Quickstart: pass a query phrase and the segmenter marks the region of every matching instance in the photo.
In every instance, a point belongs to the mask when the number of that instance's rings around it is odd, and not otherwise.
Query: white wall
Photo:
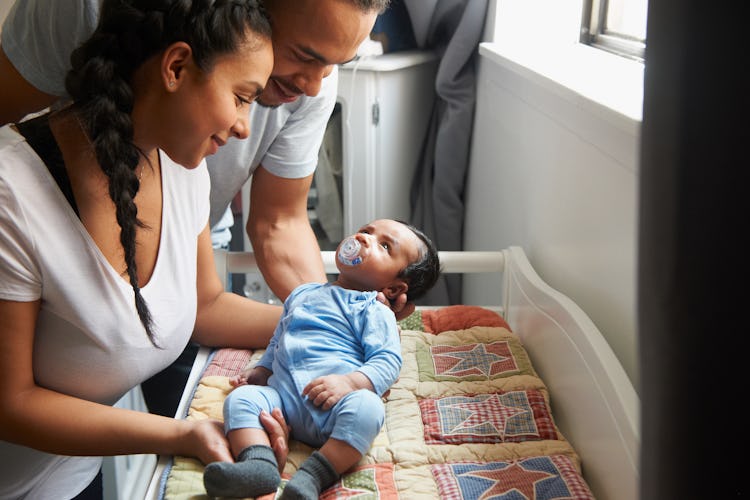
[[[589,91],[574,90],[575,85],[562,73],[542,70],[541,57],[562,66],[561,59],[546,48],[530,55],[518,53],[518,43],[509,45],[486,44],[481,47],[475,124],[466,196],[465,250],[491,250],[513,245],[522,246],[543,279],[578,303],[600,329],[637,389],[638,385],[636,314],[636,273],[639,135],[642,100],[642,66],[612,82],[593,82]],[[499,285],[481,277],[468,275],[465,280],[464,299],[467,303],[487,303],[487,294],[499,295]],[[610,73],[608,65],[610,55],[594,64],[598,73]],[[603,105],[607,92],[617,97],[621,104]],[[641,85],[635,93],[624,90]]]

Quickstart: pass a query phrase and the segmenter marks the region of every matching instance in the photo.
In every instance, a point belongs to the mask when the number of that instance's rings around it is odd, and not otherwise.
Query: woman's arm
[[[203,345],[242,348],[264,348],[268,345],[281,314],[282,307],[257,302],[224,290],[216,270],[211,243],[209,226],[205,227],[198,240],[198,267],[197,274],[198,308],[193,340]]]
[[[232,460],[221,426],[217,421],[181,421],[140,412],[115,408],[95,403],[46,389],[36,385],[33,374],[33,347],[35,326],[40,302],[17,302],[0,300],[0,338],[4,339],[0,346],[0,439],[51,453],[70,455],[109,455],[139,453],[176,454],[197,457],[205,463],[217,460]]]

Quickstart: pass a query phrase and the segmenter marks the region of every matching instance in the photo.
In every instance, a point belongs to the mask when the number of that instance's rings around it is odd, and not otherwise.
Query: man
[[[337,65],[353,59],[360,44],[369,34],[379,13],[387,7],[389,0],[264,0],[273,29],[274,70],[262,94],[250,111],[250,138],[245,140],[233,139],[215,155],[207,158],[211,182],[211,226],[215,227],[246,180],[252,175],[249,218],[246,229],[262,273],[271,290],[283,301],[298,284],[326,280],[317,241],[307,216],[307,198],[326,125],[336,100]],[[70,53],[93,32],[97,22],[100,0],[17,0],[3,26],[0,44],[0,124],[19,120],[27,114],[52,105],[64,94],[64,78],[68,68]],[[158,398],[150,398],[148,384],[143,386],[153,412],[173,416],[180,393],[170,394],[172,401],[155,408],[153,401],[168,396],[159,388]],[[406,317],[414,308],[403,293],[391,306],[398,317]],[[193,353],[189,353],[180,363],[189,367]]]
[[[257,106],[251,106],[249,141],[233,140],[216,155],[207,159],[212,181],[211,225],[215,226],[244,182],[253,174],[247,230],[261,270],[272,291],[282,300],[302,281],[326,281],[318,245],[307,217],[307,197],[326,124],[335,103],[337,80],[336,65],[354,59],[359,44],[369,35],[378,14],[387,7],[389,0],[265,0],[265,5],[273,25],[274,70]],[[64,79],[70,52],[93,31],[98,17],[99,0],[25,0],[16,2],[4,25],[0,49],[0,124],[19,120],[26,114],[47,107],[64,94]]]

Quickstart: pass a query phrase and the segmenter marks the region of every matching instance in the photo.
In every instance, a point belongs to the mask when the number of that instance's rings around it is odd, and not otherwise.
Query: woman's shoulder
[[[6,124],[0,128],[0,149],[4,152],[8,152],[18,148],[25,140],[15,127],[15,124]],[[0,159],[1,159],[6,155],[3,155]]]
[[[13,125],[6,125],[0,128],[0,180],[3,184],[10,183],[18,184],[30,182],[34,184],[38,182],[41,160],[35,155],[23,136],[17,131]]]

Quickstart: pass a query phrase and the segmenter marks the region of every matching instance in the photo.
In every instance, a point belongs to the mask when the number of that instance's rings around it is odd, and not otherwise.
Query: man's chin
[[[264,100],[260,97],[256,99],[255,103],[262,107],[272,109],[279,107],[282,103],[280,102],[264,102]]]
[[[276,108],[283,104],[294,102],[301,96],[301,92],[297,95],[287,95],[284,89],[289,88],[289,86],[279,84],[277,80],[273,79],[270,79],[265,90],[256,100],[261,106],[268,108]]]

